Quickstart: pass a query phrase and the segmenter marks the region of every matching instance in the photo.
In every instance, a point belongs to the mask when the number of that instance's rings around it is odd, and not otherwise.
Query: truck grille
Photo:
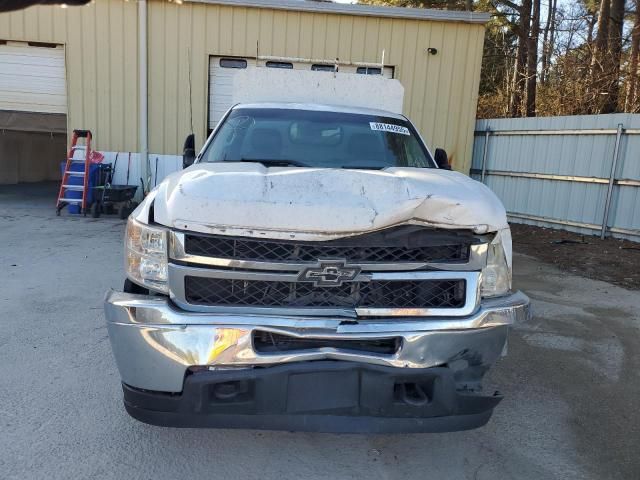
[[[469,255],[469,244],[458,239],[449,238],[433,245],[368,245],[363,236],[339,241],[317,242],[308,242],[259,239],[259,240],[237,237],[185,234],[185,252],[191,255],[249,261],[278,262],[302,262],[316,263],[318,259],[343,258],[352,263],[387,263],[410,262],[466,262]]]
[[[185,276],[185,292],[186,300],[189,304],[208,306],[246,306],[287,307],[402,308],[459,308],[465,305],[465,280],[404,280],[400,281],[376,280],[365,282],[350,282],[334,287],[317,287],[310,283],[300,282],[245,280]]]
[[[429,316],[466,316],[473,312],[477,305],[480,272],[487,239],[466,230],[450,230],[411,225],[404,225],[357,236],[323,241],[239,237],[175,231],[171,233],[169,255],[169,282],[173,300],[182,308],[196,310],[237,307],[253,312],[267,307],[278,314],[338,315],[376,317]]]

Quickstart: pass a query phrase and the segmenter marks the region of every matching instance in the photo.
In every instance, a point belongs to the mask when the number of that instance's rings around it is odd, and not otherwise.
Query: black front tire
[[[90,210],[92,219],[93,218],[99,218],[100,216],[100,204],[97,202],[93,202]]]
[[[123,291],[126,293],[136,294],[149,295],[149,290],[133,282],[127,278],[128,279],[125,279]]]

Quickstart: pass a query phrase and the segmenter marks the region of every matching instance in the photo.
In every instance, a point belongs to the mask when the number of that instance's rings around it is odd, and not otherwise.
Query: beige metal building
[[[180,4],[157,0],[97,0],[83,7],[38,6],[0,16],[0,184],[59,178],[56,165],[64,156],[64,135],[59,125],[66,115],[67,141],[73,128],[92,129],[98,150],[127,155],[131,151],[141,171],[132,172],[132,179],[143,173],[149,162],[159,157],[161,174],[178,168],[184,137],[193,130],[198,148],[225,109],[229,107],[231,81],[237,68],[277,67],[315,70],[332,69],[337,62],[340,72],[379,74],[399,79],[405,87],[404,113],[411,118],[432,147],[446,147],[456,169],[467,172],[470,165],[486,14],[418,9],[391,8],[295,0],[188,0]],[[43,153],[34,160],[34,149]]]

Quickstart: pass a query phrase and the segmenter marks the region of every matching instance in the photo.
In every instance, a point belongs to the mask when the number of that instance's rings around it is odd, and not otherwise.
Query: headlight
[[[506,294],[511,290],[512,276],[512,270],[511,266],[512,258],[512,244],[510,231],[508,228],[498,231],[493,241],[489,244],[487,258],[487,265],[482,271],[481,295],[484,297],[492,297]]]
[[[127,224],[125,239],[125,270],[128,277],[136,283],[162,293],[168,293],[167,279],[168,275],[167,244],[167,229],[145,225],[130,217]]]

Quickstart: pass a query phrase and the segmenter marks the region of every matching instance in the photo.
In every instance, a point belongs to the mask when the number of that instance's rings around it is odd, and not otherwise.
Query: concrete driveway
[[[54,217],[54,191],[49,188],[0,187],[0,472],[0,478],[227,479],[407,479],[640,479],[640,292],[629,291],[604,283],[564,274],[529,257],[515,256],[515,284],[532,298],[536,316],[531,323],[514,328],[507,357],[493,370],[486,389],[498,389],[506,395],[487,427],[472,431],[447,434],[382,435],[368,436],[220,430],[165,429],[144,425],[129,418],[122,407],[119,377],[110,349],[102,309],[102,296],[108,288],[120,288],[123,280],[121,249],[124,222],[111,218]]]

